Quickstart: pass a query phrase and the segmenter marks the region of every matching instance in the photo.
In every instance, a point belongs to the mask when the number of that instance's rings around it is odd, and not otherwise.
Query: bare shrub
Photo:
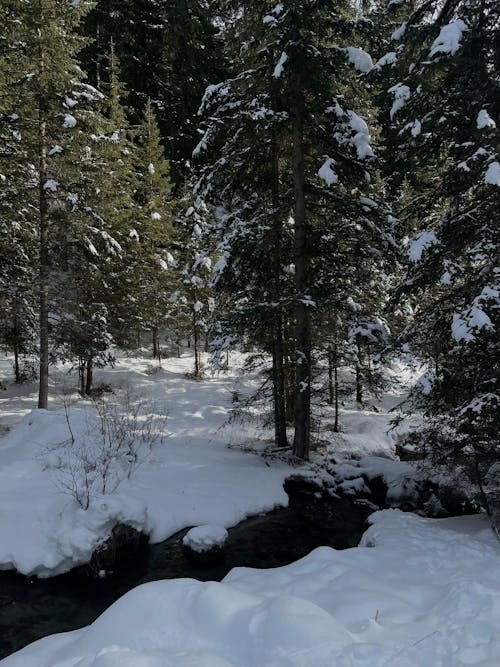
[[[72,497],[86,511],[93,497],[113,493],[125,479],[129,479],[141,464],[147,460],[153,448],[164,443],[166,436],[166,415],[157,413],[150,401],[140,399],[126,391],[118,397],[113,396],[113,400],[104,400],[102,396],[92,397],[92,408],[72,414],[70,401],[65,401],[64,406],[69,438],[46,448],[43,457],[44,466],[53,473],[57,486]]]

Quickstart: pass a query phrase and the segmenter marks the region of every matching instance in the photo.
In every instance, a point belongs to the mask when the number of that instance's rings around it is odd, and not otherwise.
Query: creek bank
[[[135,534],[116,528],[111,543],[101,546],[90,565],[77,568],[66,574],[49,579],[28,578],[11,571],[0,572],[0,659],[42,637],[83,627],[89,624],[122,595],[136,586],[149,581],[186,577],[206,581],[212,580],[219,581],[234,567],[270,568],[288,564],[301,558],[320,545],[342,549],[357,546],[367,526],[366,519],[376,508],[363,501],[339,498],[323,492],[309,483],[292,479],[284,485],[290,499],[289,506],[249,518],[229,530],[222,557],[214,562],[195,562],[187,556],[182,540],[188,531],[184,530],[157,545],[148,545],[140,534]],[[122,540],[127,536],[132,538],[131,546],[126,546]],[[113,565],[107,558],[114,555],[120,558]],[[103,575],[103,570],[112,570],[112,574]]]

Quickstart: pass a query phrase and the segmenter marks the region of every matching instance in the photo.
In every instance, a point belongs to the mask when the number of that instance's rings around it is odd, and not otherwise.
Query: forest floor
[[[394,366],[392,387],[374,407],[361,410],[347,403],[341,410],[342,433],[332,433],[330,407],[316,417],[318,441],[327,443],[307,467],[273,455],[254,455],[271,447],[272,431],[261,428],[261,414],[245,421],[228,420],[236,391],[240,398],[258,386],[258,377],[238,381],[241,356],[234,354],[230,372],[198,381],[187,377],[192,368],[192,357],[186,353],[179,359],[170,358],[158,370],[148,358],[118,355],[116,367],[96,371],[96,382],[111,385],[113,409],[100,418],[92,402],[81,400],[73,389],[77,379],[67,366],[54,372],[50,411],[37,411],[35,385],[7,386],[0,398],[0,500],[0,567],[48,577],[85,562],[118,521],[148,533],[156,543],[184,527],[209,524],[228,528],[249,516],[289,502],[282,482],[297,472],[321,480],[325,475],[321,465],[335,455],[335,472],[347,471],[347,484],[357,485],[356,468],[382,470],[397,493],[399,472],[409,466],[395,461],[394,447],[412,424],[391,428],[391,411],[416,377],[402,367]],[[288,566],[269,570],[234,569],[221,583],[174,580],[147,584],[129,592],[88,628],[47,638],[0,662],[5,667],[453,667],[472,665],[494,667],[500,664],[500,546],[482,515],[449,519],[427,519],[395,509],[374,513],[360,547],[339,551],[325,547]],[[137,436],[132,447],[125,436],[120,451],[108,450],[108,464],[98,457],[110,429],[116,436],[132,426]],[[3,358],[0,363],[3,378],[12,360]],[[82,489],[88,492],[89,508],[82,508]],[[132,421],[122,421],[126,412],[134,414]],[[108,493],[101,494],[104,478]]]

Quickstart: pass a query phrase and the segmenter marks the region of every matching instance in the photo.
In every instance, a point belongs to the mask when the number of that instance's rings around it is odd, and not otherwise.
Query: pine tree
[[[160,358],[159,332],[171,317],[173,284],[173,270],[174,260],[170,251],[173,239],[173,223],[175,201],[171,197],[172,185],[169,178],[169,164],[165,157],[155,113],[149,99],[144,112],[144,118],[136,133],[137,148],[134,157],[135,168],[138,176],[138,182],[135,198],[141,209],[142,215],[138,229],[140,298],[142,317],[145,327],[153,333],[153,357]]]
[[[423,400],[429,415],[429,426],[421,436],[437,461],[450,463],[470,477],[478,486],[483,504],[487,505],[485,486],[488,472],[499,459],[498,426],[499,389],[498,342],[499,286],[497,209],[500,202],[500,167],[497,124],[500,110],[498,77],[500,8],[493,0],[451,0],[441,5],[436,2],[422,4],[408,20],[404,30],[401,62],[407,69],[403,78],[393,80],[390,92],[394,100],[390,114],[399,146],[399,160],[407,165],[404,175],[412,196],[403,212],[416,234],[409,248],[409,268],[401,292],[410,295],[415,305],[416,319],[407,333],[412,346],[430,362]]]
[[[206,90],[203,107],[211,119],[196,152],[212,147],[221,157],[207,168],[203,180],[205,190],[219,206],[219,220],[225,231],[222,243],[226,256],[225,270],[242,291],[245,280],[248,296],[239,310],[246,315],[246,332],[253,317],[254,341],[269,314],[287,310],[281,319],[283,329],[290,323],[294,370],[294,454],[307,459],[310,441],[310,405],[314,324],[327,306],[337,274],[342,272],[346,249],[367,248],[358,254],[369,256],[374,246],[391,242],[384,229],[373,221],[378,218],[383,226],[386,220],[381,207],[365,196],[377,190],[377,180],[372,181],[365,165],[373,156],[368,127],[364,119],[349,107],[351,101],[364,104],[359,92],[358,71],[367,71],[368,54],[351,44],[360,38],[356,31],[357,21],[350,4],[310,1],[270,7],[269,3],[236,3],[242,10],[232,28],[242,46],[238,75]],[[262,262],[270,246],[275,251],[270,262]],[[277,317],[268,330],[275,339]],[[348,247],[340,240],[349,237]]]
[[[94,85],[100,88],[100,80],[106,77],[104,72],[110,40],[113,40],[121,66],[121,76],[129,91],[129,103],[133,113],[132,122],[139,123],[147,100],[152,100],[166,151],[171,160],[172,180],[180,185],[189,172],[187,162],[196,143],[196,113],[205,87],[215,78],[222,76],[221,47],[217,38],[218,32],[213,20],[211,3],[199,0],[99,0],[86,20],[85,33],[95,41],[84,53],[83,65]]]
[[[49,318],[54,295],[61,295],[68,239],[82,239],[101,234],[92,211],[85,201],[86,186],[82,175],[91,127],[95,122],[91,107],[99,95],[85,83],[76,56],[86,42],[77,33],[83,16],[89,11],[91,3],[57,2],[50,0],[37,0],[33,2],[13,3],[5,2],[1,4],[5,25],[9,26],[7,34],[7,48],[2,49],[0,82],[3,113],[11,119],[11,130],[20,140],[15,152],[19,161],[13,170],[13,179],[21,177],[18,192],[25,194],[25,207],[19,223],[28,237],[35,228],[37,237],[36,262],[37,274],[40,372],[39,407],[46,408],[48,404],[48,383],[51,328]]]

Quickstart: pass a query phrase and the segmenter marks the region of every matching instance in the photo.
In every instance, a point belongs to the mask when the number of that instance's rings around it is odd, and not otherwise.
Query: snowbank
[[[500,664],[500,548],[483,517],[430,520],[392,510],[376,513],[360,547],[339,552],[323,547],[287,567],[265,570],[233,569],[222,583],[203,583],[187,579],[150,583],[132,590],[86,629],[43,639],[1,662],[2,667],[328,667],[462,667],[469,665],[491,667]]]

